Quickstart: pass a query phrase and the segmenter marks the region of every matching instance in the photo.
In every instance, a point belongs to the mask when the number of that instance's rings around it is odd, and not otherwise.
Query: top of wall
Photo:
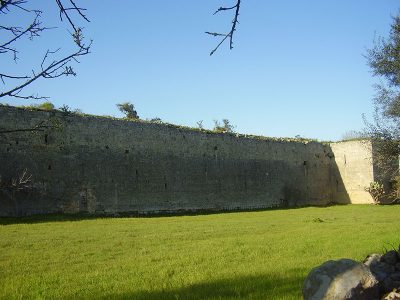
[[[33,107],[19,107],[1,104],[0,105],[0,111],[6,112],[7,111],[35,112],[48,118],[49,116],[70,117],[79,118],[83,121],[110,121],[117,122],[121,124],[129,122],[139,124],[145,126],[152,126],[162,128],[171,128],[183,131],[192,132],[215,135],[229,135],[237,137],[237,138],[246,139],[265,140],[281,142],[293,142],[306,144],[312,142],[318,142],[316,139],[300,138],[269,137],[249,134],[222,132],[217,132],[212,130],[173,124],[165,122],[152,121],[139,119],[132,119],[120,118],[109,116],[101,116],[82,113],[77,113],[73,112],[67,113],[56,109],[52,110],[45,110]]]
[[[197,134],[217,136],[231,136],[238,139],[253,140],[260,140],[285,143],[299,143],[303,144],[314,143],[322,144],[326,145],[342,143],[350,143],[354,142],[367,141],[367,139],[354,139],[334,142],[328,141],[319,141],[315,139],[301,138],[269,137],[256,135],[224,132],[216,132],[212,130],[173,124],[165,122],[161,122],[138,119],[134,119],[118,118],[110,116],[102,116],[80,113],[70,112],[70,113],[61,111],[56,109],[52,110],[45,110],[33,107],[17,107],[8,105],[0,104],[0,113],[6,113],[31,112],[45,118],[55,117],[59,117],[67,119],[79,119],[83,122],[99,121],[116,123],[122,126],[125,124],[134,124],[147,127],[159,128],[160,130],[165,129],[179,130],[180,132],[184,132]],[[6,129],[0,127],[0,131]]]

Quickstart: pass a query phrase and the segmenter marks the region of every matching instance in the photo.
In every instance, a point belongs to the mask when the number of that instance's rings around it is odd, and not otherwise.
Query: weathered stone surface
[[[393,280],[391,277],[388,277],[383,281],[382,285],[384,293],[385,292],[390,292],[394,290],[395,289],[400,289],[400,281]]]
[[[330,261],[326,262],[320,266],[313,269],[309,274],[305,281],[303,289],[303,296],[305,300],[319,300],[323,299],[328,300],[334,300],[355,299],[360,300],[375,299],[379,299],[379,283],[370,271],[368,267],[365,265],[349,259],[342,259],[337,261]]]
[[[400,263],[398,263],[395,265],[395,269],[398,271],[400,271]]]
[[[343,181],[344,182],[345,190],[338,189],[336,193],[336,198],[339,193],[346,194],[350,197],[352,203],[356,204],[370,202],[368,203],[373,203],[372,197],[365,190],[363,191],[359,188],[369,186],[370,182],[375,181],[375,177],[379,175],[376,168],[372,168],[372,172],[367,163],[370,150],[373,154],[373,146],[364,143],[358,144],[357,141],[349,141],[347,142],[339,142],[330,144],[332,150],[335,156],[334,158]],[[367,185],[364,184],[368,181]]]
[[[369,266],[374,265],[380,262],[382,255],[380,254],[371,254],[366,257],[366,258],[363,262],[366,266],[371,267]]]
[[[377,262],[369,266],[371,271],[379,281],[382,281],[393,273],[395,272],[395,267],[384,262]]]
[[[137,214],[203,211],[246,210],[285,206],[324,205],[331,203],[372,202],[370,196],[364,189],[374,178],[374,169],[371,163],[372,145],[355,141],[327,144],[311,141],[292,141],[283,139],[259,138],[230,134],[218,134],[170,125],[90,116],[82,116],[54,111],[33,111],[12,107],[0,106],[0,128],[7,130],[32,128],[39,124],[58,124],[55,128],[51,126],[33,134],[27,131],[0,135],[0,173],[3,180],[10,180],[19,176],[22,170],[27,169],[33,178],[34,189],[10,197],[0,190],[0,216],[58,213],[75,213],[115,214],[126,213]]]
[[[390,275],[392,276],[390,276],[392,280],[399,281],[400,281],[400,272],[396,272],[392,274]]]

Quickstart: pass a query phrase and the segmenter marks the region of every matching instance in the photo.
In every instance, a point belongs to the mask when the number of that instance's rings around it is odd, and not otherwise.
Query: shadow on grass
[[[73,214],[49,214],[47,215],[38,215],[19,217],[0,217],[0,225],[26,224],[46,223],[51,222],[63,222],[78,221],[105,218],[93,215]]]
[[[100,299],[140,299],[144,300],[157,299],[247,299],[302,299],[302,293],[301,293],[304,277],[300,275],[304,273],[300,270],[287,277],[282,278],[264,275],[256,276],[249,276],[239,277],[195,284],[177,289],[167,289],[160,291],[141,291],[129,293],[112,294],[101,296]]]
[[[322,208],[333,206],[343,206],[347,204],[330,204],[326,206],[313,206],[291,207],[279,207],[247,210],[243,209],[231,210],[208,210],[184,211],[162,212],[144,214],[136,212],[119,213],[111,214],[90,214],[86,213],[68,214],[50,214],[14,217],[0,217],[0,225],[26,224],[30,224],[54,222],[66,222],[90,220],[110,218],[152,218],[184,216],[197,216],[204,215],[227,214],[231,214],[245,212],[252,212],[292,210],[309,207]]]

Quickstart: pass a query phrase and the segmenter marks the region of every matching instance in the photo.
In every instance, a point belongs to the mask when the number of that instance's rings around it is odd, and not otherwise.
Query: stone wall
[[[352,203],[358,204],[373,203],[373,199],[369,193],[365,191],[365,187],[368,187],[370,182],[376,181],[376,172],[374,172],[372,152],[372,145],[370,141],[363,140],[365,141],[351,141],[332,143],[330,145],[335,157],[335,162],[341,176],[342,180],[345,184],[340,187],[345,189],[337,189],[336,199],[349,197]]]
[[[360,156],[355,152],[347,157],[344,168],[341,159],[343,153],[347,151],[345,146],[324,144],[316,142],[305,142],[246,137],[229,134],[218,134],[168,125],[90,116],[67,115],[57,111],[38,111],[5,106],[0,106],[0,156],[0,172],[3,182],[17,177],[25,168],[32,176],[34,189],[20,192],[0,191],[0,216],[68,212],[111,213],[130,213],[135,214],[195,211],[210,211],[260,209],[275,207],[292,207],[308,205],[325,205],[332,202],[347,203],[364,201],[363,190],[370,182],[372,169],[358,164]],[[39,129],[33,132],[24,130],[39,125]],[[365,171],[369,174],[354,175]],[[9,130],[19,130],[16,132],[3,132]]]

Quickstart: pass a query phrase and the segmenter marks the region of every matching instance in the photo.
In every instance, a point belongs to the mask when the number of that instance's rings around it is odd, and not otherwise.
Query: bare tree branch
[[[15,79],[26,79],[30,77],[26,76],[15,76],[3,74],[0,73],[0,79],[3,83],[4,85],[5,83],[4,78]]]
[[[0,81],[5,85],[5,78],[13,82],[18,81],[14,86],[0,92],[0,98],[5,97],[11,97],[23,99],[43,99],[48,97],[33,95],[21,95],[21,91],[26,87],[41,78],[51,79],[63,76],[76,76],[76,73],[70,65],[73,62],[79,63],[78,58],[85,55],[89,54],[92,41],[86,42],[83,33],[83,29],[75,24],[74,18],[75,16],[88,22],[89,20],[84,13],[86,9],[79,7],[74,0],[55,0],[59,10],[61,21],[65,18],[72,29],[71,35],[73,42],[77,47],[75,51],[60,58],[51,60],[56,54],[60,54],[60,48],[54,51],[48,49],[44,55],[41,61],[39,70],[32,69],[31,74],[8,74],[5,72],[0,72]],[[51,28],[43,26],[41,21],[42,11],[38,10],[32,10],[25,7],[27,0],[0,0],[0,13],[6,14],[11,13],[16,9],[28,14],[33,14],[33,21],[25,28],[14,26],[0,25],[0,30],[12,36],[8,40],[1,42],[0,36],[0,54],[12,53],[14,62],[17,62],[18,56],[18,51],[15,44],[23,38],[27,38],[31,40],[35,37],[40,36],[43,31]],[[19,82],[25,80],[23,83]]]
[[[90,22],[90,21],[83,13],[86,9],[78,7],[77,6],[73,0],[71,0],[69,1],[72,6],[70,7],[65,7],[62,2],[62,0],[56,0],[56,2],[60,10],[60,19],[63,20],[63,16],[65,16],[73,29],[75,30],[73,31],[77,31],[78,28],[77,28],[69,15],[68,11],[74,11],[78,13],[85,21]]]
[[[22,5],[26,4],[27,1],[25,0],[1,0],[0,3],[0,13],[6,13],[10,11],[10,7],[16,7],[27,12],[30,11],[22,7]]]
[[[43,120],[39,122],[35,125],[29,128],[6,129],[0,128],[0,134],[6,134],[18,132],[41,132],[50,129],[56,129],[60,127],[60,125],[58,121],[53,119],[49,119],[47,120]]]
[[[2,49],[6,47],[14,42],[26,34],[29,34],[31,39],[35,36],[39,36],[40,32],[48,28],[42,27],[40,27],[41,23],[39,20],[38,20],[42,12],[40,11],[35,11],[36,16],[35,17],[32,23],[24,30],[22,30],[18,27],[6,27],[2,26],[2,29],[8,30],[12,32],[14,36],[11,40],[8,41],[1,45],[0,44],[0,49]]]
[[[43,68],[44,63],[50,53],[55,53],[48,50],[46,53],[41,65],[42,69],[39,73],[32,76],[27,81],[22,84],[15,87],[10,90],[0,93],[0,98],[7,96],[27,99],[32,97],[24,97],[18,96],[18,93],[24,88],[36,80],[42,77],[45,78],[56,78],[64,75],[66,76],[71,75],[76,76],[76,74],[71,67],[66,65],[71,61],[71,59],[88,54],[90,49],[91,43],[89,46],[80,48],[75,52],[67,56],[62,59],[51,62],[47,67]]]
[[[233,19],[232,22],[231,30],[227,33],[226,34],[214,32],[204,32],[207,34],[211,35],[215,37],[223,37],[219,44],[210,52],[210,56],[212,56],[225,41],[229,38],[229,44],[231,51],[233,48],[233,36],[236,29],[238,22],[239,24],[238,19],[240,10],[241,0],[237,0],[236,5],[229,7],[221,7],[217,9],[214,13],[215,16],[218,12],[224,11],[235,10],[235,14]]]
[[[10,191],[14,191],[18,192],[19,191],[28,190],[33,188],[32,181],[32,174],[29,174],[27,169],[24,169],[21,174],[16,177],[12,178],[9,180],[5,182],[1,180],[1,175],[0,178],[0,190]]]

